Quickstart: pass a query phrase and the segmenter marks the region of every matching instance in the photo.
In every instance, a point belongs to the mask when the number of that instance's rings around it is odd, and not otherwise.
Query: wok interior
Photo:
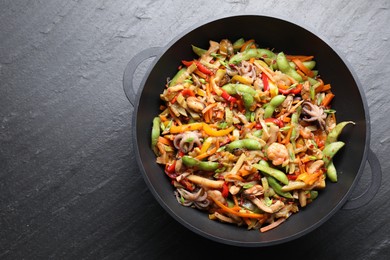
[[[135,122],[135,138],[137,157],[140,168],[151,191],[162,206],[178,221],[195,232],[213,240],[229,244],[244,246],[259,246],[280,243],[300,236],[314,229],[331,217],[345,202],[355,182],[364,166],[365,161],[363,157],[365,153],[367,124],[363,102],[357,83],[347,66],[337,54],[323,41],[312,33],[301,27],[286,21],[274,18],[261,16],[234,16],[217,20],[198,27],[180,36],[165,48],[164,53],[160,58],[156,58],[142,84],[143,88],[138,97]],[[289,218],[285,223],[273,230],[263,233],[256,230],[249,231],[244,228],[209,220],[207,213],[180,205],[176,200],[173,194],[173,189],[161,166],[155,163],[155,156],[150,148],[150,133],[152,118],[158,114],[161,103],[159,96],[162,92],[168,76],[173,77],[176,72],[181,60],[196,58],[191,49],[191,44],[207,49],[209,45],[209,40],[219,41],[225,38],[234,41],[241,37],[248,39],[254,38],[261,48],[270,48],[276,51],[283,51],[287,54],[306,55],[313,55],[317,63],[316,67],[325,83],[330,83],[335,97],[332,103],[332,107],[337,110],[336,116],[338,122],[348,120],[356,122],[355,126],[346,127],[339,138],[347,144],[339,151],[334,160],[340,180],[336,184],[328,182],[325,190],[320,191],[318,199]]]

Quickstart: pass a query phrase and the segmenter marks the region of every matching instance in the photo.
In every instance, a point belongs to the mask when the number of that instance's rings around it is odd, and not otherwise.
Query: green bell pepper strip
[[[337,141],[338,137],[341,133],[345,126],[349,124],[356,124],[352,121],[345,121],[338,123],[331,131],[328,135],[326,141],[325,140],[325,145],[329,144],[333,142]]]
[[[160,117],[155,117],[153,120],[152,124],[151,141],[151,147],[153,151],[157,154],[157,150],[156,146],[158,141],[158,139],[160,135],[160,125],[161,121]]]
[[[193,45],[191,45],[192,47],[193,52],[199,56],[200,57],[208,51],[206,50]]]
[[[240,38],[233,43],[233,48],[235,52],[236,50],[236,52],[244,45],[245,41],[245,39],[244,38]]]
[[[264,163],[260,163],[256,164],[253,164],[252,166],[264,173],[268,176],[271,176],[279,181],[284,184],[287,185],[289,181],[287,176],[286,175],[286,174],[279,170],[263,164]]]
[[[326,145],[325,146],[322,152],[323,156],[322,160],[324,161],[324,166],[327,167],[329,167],[328,166],[332,160],[332,159],[337,152],[345,145],[345,143],[341,141],[335,141],[337,142],[333,142]]]
[[[205,161],[201,161],[192,157],[186,155],[182,157],[182,160],[183,164],[189,167],[195,167],[199,169],[199,170],[208,171],[213,171],[217,170],[220,166],[221,165],[217,162]]]
[[[286,198],[293,199],[293,197],[290,192],[286,192],[282,191],[282,185],[279,184],[276,179],[271,176],[267,176],[267,180],[270,187],[271,186],[272,188],[277,194]]]
[[[244,60],[246,61],[251,59],[252,58],[262,58],[269,62],[272,60],[275,60],[276,56],[276,54],[271,51],[267,49],[263,49],[259,48],[255,49],[250,48],[252,49],[248,49],[243,52],[238,53],[231,57],[229,61],[230,64],[237,64]]]
[[[280,71],[290,76],[299,82],[301,82],[303,81],[302,77],[296,70],[291,67],[288,60],[283,52],[281,52],[277,54],[276,61],[278,68]]]
[[[264,116],[264,120],[265,119],[272,117],[273,114],[276,108],[283,103],[286,98],[286,96],[282,95],[275,95],[270,101],[265,108]]]
[[[246,138],[248,139],[244,139],[238,140],[233,141],[226,146],[226,149],[230,152],[231,152],[235,149],[240,149],[257,150],[261,150],[262,146],[260,142],[254,139]]]
[[[180,69],[175,75],[169,83],[169,87],[171,87],[181,83],[189,77],[191,73],[197,69],[197,65],[194,63],[192,63],[189,67]]]

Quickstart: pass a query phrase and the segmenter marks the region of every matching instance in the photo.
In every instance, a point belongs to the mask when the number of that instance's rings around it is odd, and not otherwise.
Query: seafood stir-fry
[[[337,123],[336,112],[331,106],[334,95],[330,84],[324,82],[315,68],[316,62],[313,56],[299,55],[291,55],[260,47],[253,39],[247,40],[242,38],[233,42],[226,38],[218,42],[210,40],[208,49],[191,46],[198,58],[188,61],[183,60],[176,75],[172,79],[168,78],[165,89],[160,96],[162,101],[161,111],[152,121],[151,146],[156,156],[156,162],[164,167],[164,171],[171,182],[178,202],[182,205],[207,212],[209,219],[233,224],[265,232],[276,227],[292,215],[315,200],[321,190],[325,188],[328,180],[333,183],[337,182],[337,171],[332,159],[346,143],[337,139],[345,126],[355,122],[347,121]]]

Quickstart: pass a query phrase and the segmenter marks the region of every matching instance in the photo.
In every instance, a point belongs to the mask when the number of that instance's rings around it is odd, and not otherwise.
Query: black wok
[[[123,80],[125,93],[134,107],[133,126],[134,150],[140,170],[148,187],[162,207],[175,219],[186,227],[198,234],[215,241],[236,246],[257,247],[283,243],[298,238],[317,228],[342,208],[351,209],[359,207],[369,202],[378,191],[381,181],[381,170],[379,162],[370,149],[370,119],[366,100],[359,82],[350,65],[327,43],[320,37],[304,27],[279,18],[255,15],[240,15],[221,18],[195,26],[179,35],[165,47],[146,49],[135,56],[126,67]],[[161,166],[155,163],[156,158],[150,147],[150,134],[152,118],[159,113],[160,95],[164,89],[167,77],[173,77],[181,60],[189,60],[195,57],[191,49],[191,44],[208,49],[209,40],[219,41],[224,38],[235,40],[241,37],[248,39],[253,38],[263,48],[270,48],[290,54],[299,54],[314,55],[323,80],[331,84],[333,92],[336,96],[331,105],[337,110],[337,121],[353,120],[356,125],[345,128],[339,139],[347,143],[334,160],[339,176],[338,184],[328,183],[326,189],[320,192],[318,199],[307,207],[291,217],[279,227],[262,234],[258,230],[249,231],[244,228],[209,220],[205,213],[179,204],[173,194],[173,189]],[[371,167],[372,176],[369,188],[359,198],[351,199],[351,193],[363,173],[367,160]],[[134,72],[140,63],[151,57],[155,57],[140,85],[138,91],[134,91],[133,82]]]

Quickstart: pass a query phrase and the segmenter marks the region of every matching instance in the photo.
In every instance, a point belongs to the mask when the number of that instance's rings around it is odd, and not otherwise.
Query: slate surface
[[[0,259],[197,259],[207,256],[212,252],[222,260],[234,255],[236,259],[257,259],[294,256],[309,259],[384,259],[390,255],[390,205],[389,201],[390,179],[388,175],[390,168],[389,78],[390,70],[390,2],[386,0],[364,1],[272,1],[236,0],[214,1],[125,1],[94,1],[72,0],[34,1],[2,0],[0,7]],[[132,123],[133,109],[123,92],[122,79],[124,68],[132,57],[146,48],[167,45],[177,34],[202,21],[224,15],[245,13],[281,16],[309,26],[317,31],[342,53],[357,73],[365,92],[371,120],[371,147],[378,157],[383,171],[382,184],[373,201],[357,210],[339,210],[331,219],[317,229],[294,241],[267,248],[240,248],[216,243],[191,232],[168,215],[149,192],[139,172],[132,149]],[[369,184],[371,171],[367,163],[364,175],[354,193],[357,197]],[[139,84],[148,65],[146,61],[136,72],[135,84]]]

